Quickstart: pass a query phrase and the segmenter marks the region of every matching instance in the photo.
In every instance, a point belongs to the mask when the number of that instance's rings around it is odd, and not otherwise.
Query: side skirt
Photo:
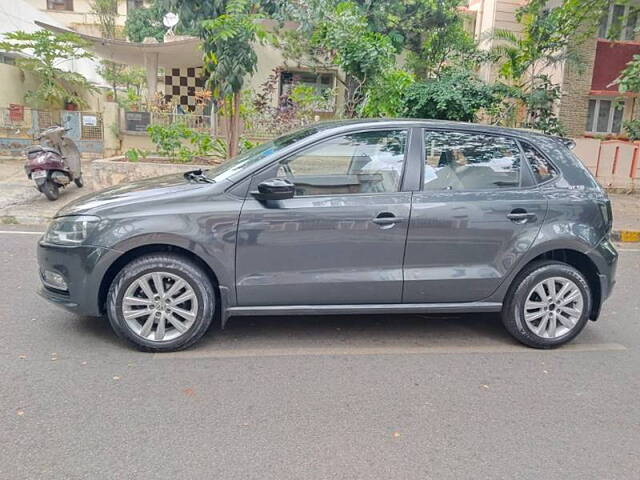
[[[468,302],[466,303],[440,303],[418,304],[371,304],[349,305],[304,305],[282,306],[241,306],[231,307],[225,310],[225,320],[232,316],[254,316],[277,315],[330,315],[355,314],[402,313],[460,313],[483,312],[500,312],[503,304],[499,302]]]

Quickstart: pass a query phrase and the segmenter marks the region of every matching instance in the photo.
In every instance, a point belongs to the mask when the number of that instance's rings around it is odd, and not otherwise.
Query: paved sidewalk
[[[83,161],[83,176],[86,185],[81,189],[72,184],[61,190],[59,199],[55,201],[50,201],[35,188],[34,182],[28,179],[23,168],[24,161],[20,159],[1,158],[0,163],[0,223],[7,224],[47,224],[56,212],[69,202],[81,196],[92,192],[92,184],[90,174],[90,161]]]
[[[85,181],[85,187],[80,190],[73,184],[62,190],[59,200],[52,202],[46,199],[44,195],[36,190],[32,181],[28,180],[23,169],[23,161],[19,159],[6,159],[0,159],[0,223],[37,224],[47,224],[55,213],[67,203],[92,191],[90,160],[83,161],[83,174]],[[614,231],[619,233],[625,231],[640,232],[640,194],[617,194],[611,193],[610,197],[612,201],[614,221]]]
[[[619,230],[640,230],[640,194],[616,194],[610,193],[609,196],[612,202],[614,222],[614,229]]]

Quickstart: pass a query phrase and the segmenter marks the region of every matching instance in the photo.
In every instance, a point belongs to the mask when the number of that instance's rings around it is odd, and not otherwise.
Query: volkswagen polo
[[[144,351],[169,351],[192,346],[213,324],[222,328],[230,316],[371,313],[499,312],[506,329],[520,342],[536,348],[553,348],[574,339],[590,320],[595,321],[614,284],[617,253],[610,239],[612,216],[608,197],[562,139],[531,132],[470,124],[420,120],[360,120],[313,125],[266,143],[216,167],[119,185],[72,202],[59,212],[39,242],[38,257],[44,298],[85,316],[107,316],[115,333]]]

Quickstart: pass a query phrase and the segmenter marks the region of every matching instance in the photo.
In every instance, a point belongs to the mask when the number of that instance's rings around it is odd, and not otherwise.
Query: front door
[[[402,265],[411,204],[411,192],[402,191],[403,171],[407,155],[408,129],[358,132],[330,138],[280,161],[254,177],[250,190],[255,190],[260,181],[274,177],[287,178],[296,185],[294,198],[263,203],[248,195],[241,212],[238,230],[236,265],[237,298],[240,306],[374,304],[402,302]]]
[[[521,257],[529,249],[539,232],[547,210],[547,201],[536,186],[530,170],[524,161],[517,141],[511,138],[474,132],[436,130],[424,132],[424,167],[422,191],[414,193],[405,261],[405,281],[403,301],[407,303],[438,303],[479,301],[491,295]]]

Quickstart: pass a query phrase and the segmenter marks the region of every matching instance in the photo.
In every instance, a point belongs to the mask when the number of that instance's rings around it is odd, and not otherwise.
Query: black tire
[[[75,185],[79,188],[81,188],[85,185],[84,184],[82,176],[78,177],[77,176],[74,180]]]
[[[53,201],[57,200],[59,197],[59,188],[57,184],[52,181],[53,180],[48,179],[42,184],[41,188],[41,192],[45,195],[48,200]]]
[[[216,297],[214,288],[210,280],[202,268],[188,258],[179,255],[167,253],[145,255],[134,260],[123,268],[113,280],[107,295],[107,312],[110,323],[116,334],[140,350],[150,352],[166,352],[179,350],[187,348],[199,340],[209,328],[214,317]],[[145,274],[158,271],[167,272],[178,276],[187,282],[196,295],[198,304],[196,318],[187,331],[177,338],[166,341],[151,341],[139,335],[131,329],[124,318],[122,306],[123,298],[128,287],[137,279]]]
[[[584,275],[570,265],[556,261],[536,261],[524,269],[514,280],[505,298],[502,313],[502,320],[506,329],[515,339],[528,346],[543,349],[553,348],[568,343],[578,335],[586,325],[591,311],[592,299],[591,289]],[[552,277],[559,277],[571,280],[578,288],[582,294],[583,300],[583,310],[577,322],[566,334],[553,338],[547,338],[537,335],[524,320],[524,305],[529,295],[536,285],[542,281]]]

